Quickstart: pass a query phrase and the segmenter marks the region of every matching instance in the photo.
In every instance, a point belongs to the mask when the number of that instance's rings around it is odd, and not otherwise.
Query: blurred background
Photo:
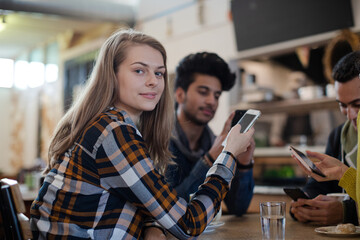
[[[0,176],[16,176],[31,187],[36,187],[39,170],[45,165],[49,140],[57,123],[69,107],[91,72],[100,46],[111,33],[120,28],[134,28],[155,37],[163,43],[168,53],[168,71],[172,79],[177,62],[190,53],[201,51],[215,52],[225,59],[237,75],[235,87],[221,96],[219,109],[210,126],[217,134],[231,110],[257,108],[264,113],[256,125],[256,143],[254,175],[258,185],[284,185],[284,177],[292,185],[304,183],[305,179],[289,157],[287,145],[292,144],[304,149],[323,151],[330,130],[344,121],[336,103],[331,72],[334,62],[333,57],[337,48],[358,49],[360,26],[360,2],[355,0],[305,0],[299,1],[275,0],[104,0],[0,0],[0,107],[1,111],[0,138]]]

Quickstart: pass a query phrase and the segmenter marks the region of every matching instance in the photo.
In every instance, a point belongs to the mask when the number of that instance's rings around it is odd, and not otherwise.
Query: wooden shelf
[[[261,110],[262,114],[279,113],[300,113],[309,112],[315,110],[321,110],[328,109],[326,110],[335,109],[333,110],[340,108],[336,101],[335,97],[329,98],[328,96],[323,98],[316,99],[310,100],[304,100],[296,99],[280,101],[267,102],[255,103],[241,103],[233,107],[233,109],[247,109],[251,108]]]

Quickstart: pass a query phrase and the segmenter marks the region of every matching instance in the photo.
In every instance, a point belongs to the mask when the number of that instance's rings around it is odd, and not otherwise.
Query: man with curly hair
[[[227,63],[215,53],[203,52],[191,54],[182,59],[176,69],[175,88],[176,112],[176,121],[170,145],[170,150],[174,156],[173,160],[176,164],[170,164],[166,172],[167,181],[176,189],[178,194],[189,201],[189,195],[197,190],[199,185],[203,183],[207,172],[221,151],[222,147],[222,143],[231,127],[231,123],[234,113],[231,114],[226,122],[220,135],[216,137],[209,127],[208,124],[213,118],[217,109],[222,91],[228,91],[234,86],[236,75],[231,72]],[[252,174],[253,158],[253,153],[255,144],[253,140],[247,151],[237,157],[237,166],[236,174],[232,182],[231,188],[226,197],[225,200],[229,213],[240,216],[246,212],[253,195],[254,182]]]

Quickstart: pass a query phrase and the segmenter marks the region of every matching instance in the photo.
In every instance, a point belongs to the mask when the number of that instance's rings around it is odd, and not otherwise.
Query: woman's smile
[[[153,92],[150,92],[146,93],[141,93],[139,94],[145,98],[150,99],[155,99],[157,95],[157,93]]]

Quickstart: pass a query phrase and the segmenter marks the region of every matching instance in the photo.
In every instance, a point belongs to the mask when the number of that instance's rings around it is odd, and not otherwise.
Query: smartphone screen
[[[259,115],[255,114],[251,114],[247,112],[243,116],[239,121],[238,123],[241,125],[241,129],[240,132],[243,133],[247,131],[247,130],[251,128],[251,127],[254,123],[256,119],[257,119]]]
[[[323,177],[326,177],[307,156],[303,153],[292,146],[290,146],[290,150],[294,153],[294,155],[306,168],[315,173]]]

